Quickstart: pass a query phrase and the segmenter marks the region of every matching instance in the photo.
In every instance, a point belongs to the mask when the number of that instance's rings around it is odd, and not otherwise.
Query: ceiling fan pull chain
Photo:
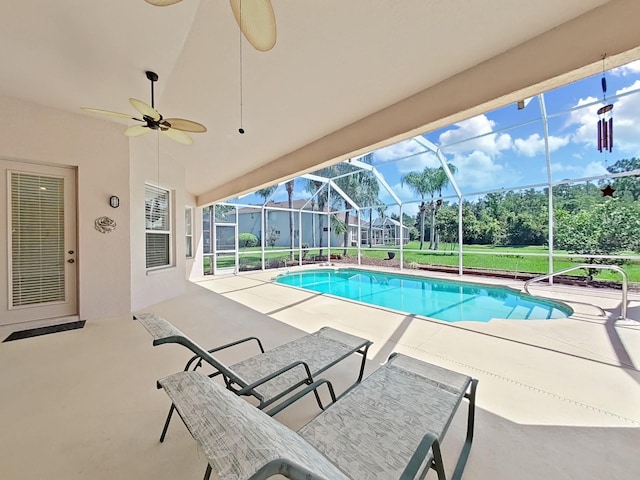
[[[243,66],[242,43],[242,28],[243,24],[242,5],[242,0],[240,0],[240,21],[239,44],[239,63],[240,83],[239,88],[240,92],[240,127],[237,131],[241,134],[245,133],[243,126]]]

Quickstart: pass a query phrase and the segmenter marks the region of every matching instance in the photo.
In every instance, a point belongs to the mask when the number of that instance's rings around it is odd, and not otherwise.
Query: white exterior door
[[[5,325],[36,320],[77,315],[77,269],[76,198],[76,175],[74,169],[0,160],[0,222],[6,234],[0,236],[0,324]]]

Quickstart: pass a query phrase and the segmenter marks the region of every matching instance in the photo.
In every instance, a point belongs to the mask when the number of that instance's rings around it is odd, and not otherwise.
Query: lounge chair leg
[[[420,480],[424,480],[429,470],[433,469],[437,472],[438,480],[446,480],[446,477],[442,460],[439,442],[434,433],[426,433],[414,452],[405,469],[400,476],[400,480],[414,480],[420,471],[421,472],[419,476]],[[425,458],[430,449],[432,453],[432,458],[430,464],[421,469]]]
[[[210,464],[208,464],[205,472],[204,479],[202,480],[209,480],[211,475],[212,469]]]
[[[465,395],[469,401],[466,439],[458,461],[451,480],[458,480],[461,478],[471,447],[473,439],[475,418],[475,399],[478,380],[473,379],[469,393]]]
[[[367,355],[368,349],[370,345],[366,345],[363,351],[357,352],[362,354],[362,360],[358,378],[357,377],[356,383],[360,383],[363,377]]]
[[[175,409],[175,405],[172,403],[167,417],[164,426],[160,439],[161,444],[164,441],[173,412]]]
[[[321,410],[324,410],[324,407],[322,403],[319,395],[317,391],[318,390],[314,390],[314,394],[318,405]]]
[[[446,480],[446,477],[442,460],[441,452],[439,443],[436,439],[431,446],[433,457],[432,464],[432,468],[436,471],[438,476],[438,480]],[[425,474],[426,476],[426,469]]]

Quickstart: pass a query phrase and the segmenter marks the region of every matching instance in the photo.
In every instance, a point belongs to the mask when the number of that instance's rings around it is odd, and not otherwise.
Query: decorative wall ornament
[[[116,229],[116,222],[112,219],[103,215],[95,220],[95,229],[101,233],[109,233]]]

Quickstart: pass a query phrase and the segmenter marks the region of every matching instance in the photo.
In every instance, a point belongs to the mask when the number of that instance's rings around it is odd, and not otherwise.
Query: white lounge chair
[[[292,479],[316,480],[374,480],[423,478],[431,467],[436,471],[440,480],[446,479],[440,451],[440,444],[457,409],[465,396],[469,401],[466,440],[461,452],[452,479],[457,480],[462,475],[473,440],[476,381],[468,376],[405,356],[393,354],[387,363],[349,391],[296,433],[230,393],[210,379],[196,372],[181,372],[160,380],[159,384],[171,398],[185,424],[202,449],[208,461],[205,479],[214,471],[220,480],[246,480],[265,479],[278,473]],[[312,390],[316,385],[310,385],[300,395]]]
[[[266,351],[257,337],[249,337],[208,350],[201,347],[163,317],[151,312],[133,315],[149,332],[153,338],[153,345],[176,343],[183,345],[196,355],[187,362],[184,370],[197,369],[204,361],[214,369],[210,377],[221,375],[228,389],[239,395],[254,397],[258,402],[258,408],[263,409],[269,406],[275,406],[280,401],[284,402],[287,396],[303,385],[310,385],[319,374],[355,353],[362,355],[359,373],[354,385],[361,381],[364,371],[367,351],[372,342],[328,327],[324,327],[313,333]],[[256,341],[260,353],[234,365],[226,365],[212,354],[243,343]],[[160,440],[164,441],[174,408],[172,404]],[[319,395],[314,391],[319,408],[323,408]],[[334,390],[330,387],[331,397],[335,400]]]

